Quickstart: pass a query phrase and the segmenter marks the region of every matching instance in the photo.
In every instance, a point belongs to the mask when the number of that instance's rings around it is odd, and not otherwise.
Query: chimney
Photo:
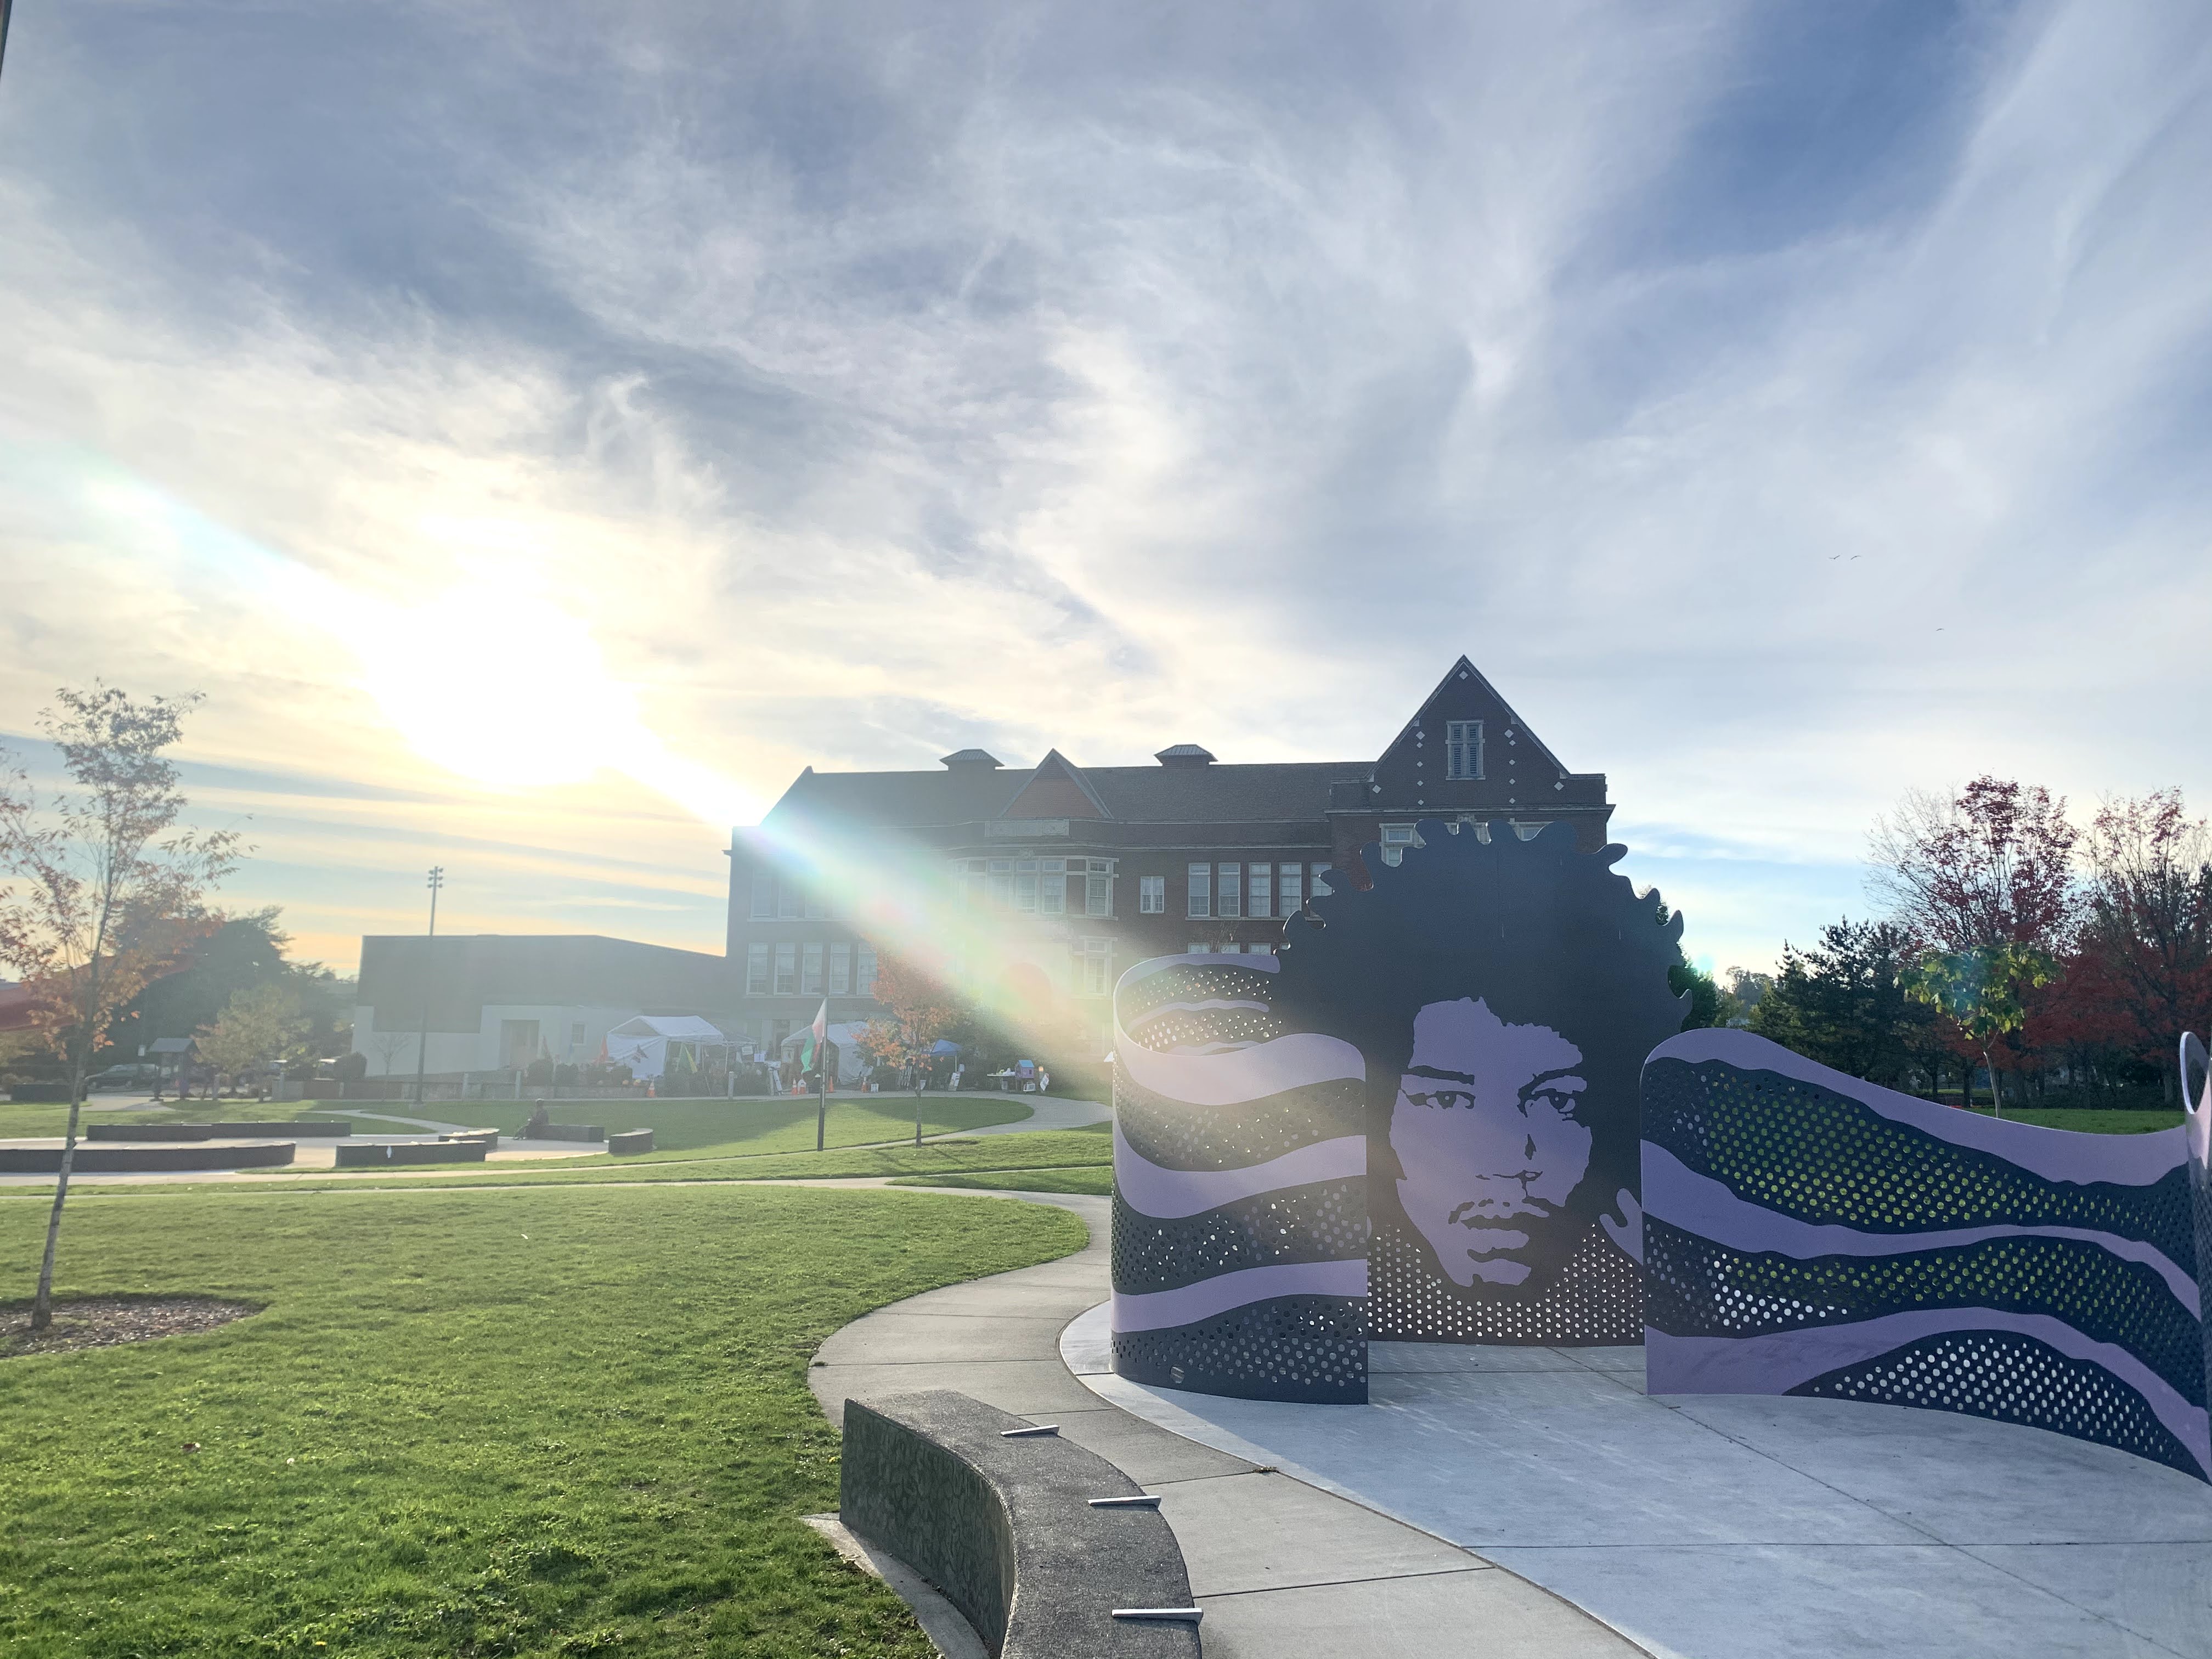
[[[1198,768],[1214,763],[1216,757],[1209,751],[1198,744],[1187,743],[1173,745],[1157,753],[1155,758],[1162,766],[1172,768]]]

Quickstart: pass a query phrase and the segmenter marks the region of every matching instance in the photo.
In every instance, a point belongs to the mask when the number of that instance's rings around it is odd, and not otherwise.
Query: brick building
[[[1421,818],[1462,819],[1483,836],[1571,821],[1586,849],[1603,845],[1610,811],[1603,774],[1569,772],[1468,660],[1462,657],[1376,759],[1312,763],[1224,764],[1193,743],[1161,750],[1153,766],[1081,768],[1054,750],[1031,769],[1011,769],[980,749],[958,750],[927,772],[801,773],[757,829],[733,836],[727,935],[739,1037],[771,1046],[811,1018],[826,996],[833,1021],[864,1019],[878,1011],[870,993],[879,951],[933,954],[963,991],[1102,1052],[1109,1028],[1107,997],[1121,970],[1150,957],[1192,950],[1270,951],[1287,916],[1333,881],[1364,884],[1364,849],[1394,861]]]

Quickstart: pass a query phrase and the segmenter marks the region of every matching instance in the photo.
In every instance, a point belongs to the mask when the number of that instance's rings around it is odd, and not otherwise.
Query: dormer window
[[[1477,720],[1447,721],[1447,778],[1450,780],[1480,780],[1483,776],[1483,722]]]

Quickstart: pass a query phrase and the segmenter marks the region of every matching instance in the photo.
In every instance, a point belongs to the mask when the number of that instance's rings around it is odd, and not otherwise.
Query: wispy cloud
[[[329,868],[316,915],[351,925],[375,866],[440,844],[508,849],[483,925],[544,925],[527,882],[568,883],[606,929],[699,945],[718,938],[719,833],[607,768],[616,701],[704,780],[770,798],[800,765],[917,765],[959,744],[1123,763],[1189,738],[1233,760],[1371,755],[1454,653],[1470,652],[1571,765],[1612,774],[1621,832],[1717,961],[1754,960],[1861,899],[1853,866],[1869,817],[1901,790],[1996,768],[2083,795],[2177,781],[2204,799],[2211,574],[2204,447],[2212,338],[2212,21],[2196,8],[2099,3],[1858,9],[1821,15],[1749,6],[1305,9],[1048,6],[894,15],[879,8],[419,4],[368,21],[315,6],[78,6],[19,16],[0,93],[1,543],[19,599],[1,620],[0,725],[19,726],[51,684],[88,675],[213,693],[194,743],[208,763],[359,781],[342,805],[284,808],[287,869]],[[635,868],[586,893],[577,862],[614,833]],[[362,629],[420,632],[434,650],[381,657]],[[567,780],[517,795],[470,777]]]

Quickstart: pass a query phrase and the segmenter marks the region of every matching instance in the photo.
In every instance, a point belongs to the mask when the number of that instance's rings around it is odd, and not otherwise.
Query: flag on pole
[[[808,1040],[804,1048],[801,1058],[802,1069],[811,1069],[817,1065],[827,1033],[827,1002],[825,998],[809,1030]]]

